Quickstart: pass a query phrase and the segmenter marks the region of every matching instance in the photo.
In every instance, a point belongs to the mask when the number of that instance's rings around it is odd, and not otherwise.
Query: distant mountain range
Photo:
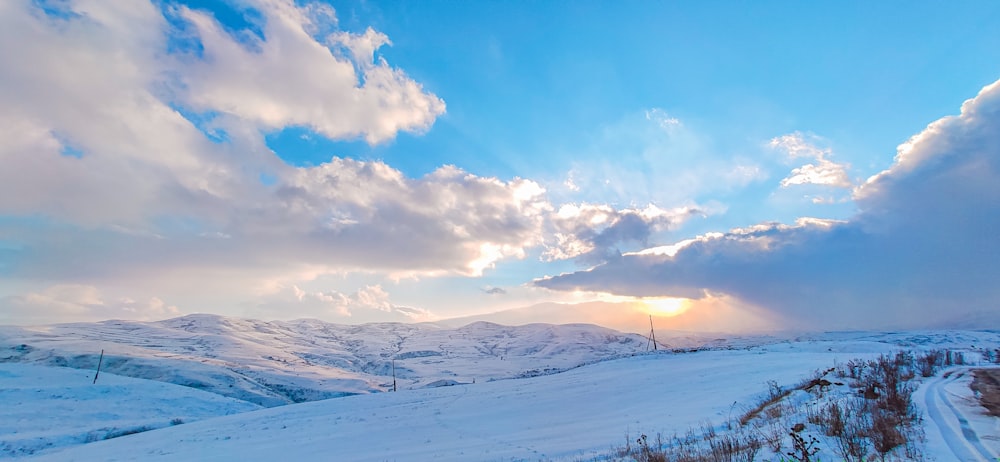
[[[478,321],[458,327],[429,323],[418,324],[384,323],[357,325],[338,325],[317,320],[263,321],[207,315],[192,315],[156,322],[110,321],[30,327],[0,326],[0,362],[18,362],[96,370],[100,354],[104,351],[102,370],[125,376],[156,380],[197,388],[269,407],[348,395],[391,391],[395,375],[396,388],[420,388],[548,374],[616,357],[628,356],[648,350],[648,338],[593,325],[579,324],[558,325],[531,324],[514,327]]]

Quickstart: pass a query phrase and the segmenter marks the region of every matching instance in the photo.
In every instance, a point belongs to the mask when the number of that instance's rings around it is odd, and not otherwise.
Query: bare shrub
[[[838,437],[844,435],[845,429],[844,414],[837,402],[833,402],[824,407],[819,414],[819,419],[818,423],[824,431],[827,436]]]
[[[742,428],[720,434],[709,424],[704,424],[698,433],[692,429],[684,437],[674,436],[665,441],[659,433],[653,440],[644,434],[633,440],[626,435],[626,446],[616,449],[614,456],[621,459],[627,459],[644,462],[753,462],[763,446],[761,439],[757,436]]]
[[[765,426],[767,427],[761,426],[756,427],[760,436],[760,440],[767,445],[770,450],[775,453],[781,453],[783,446],[783,442],[785,434],[783,426],[774,421],[768,421]]]
[[[906,439],[900,428],[902,424],[899,416],[894,414],[888,410],[876,408],[872,410],[871,418],[872,420],[872,428],[869,437],[876,452],[880,456],[880,460],[885,461],[888,454],[896,448],[906,443]]]
[[[934,375],[937,369],[943,362],[941,350],[931,350],[926,352],[918,358],[918,364],[922,377],[930,377]]]
[[[765,408],[764,412],[765,416],[769,419],[778,419],[785,415],[787,411],[785,405],[779,402],[778,403],[774,403]]]
[[[837,373],[838,377],[843,378],[860,379],[864,372],[866,364],[863,360],[853,359],[839,367]]]
[[[639,462],[667,462],[666,454],[663,453],[662,446],[659,434],[657,436],[657,441],[655,449],[647,440],[647,435],[643,434],[636,440],[637,446],[638,454],[632,454],[639,456],[635,459]]]
[[[813,456],[819,452],[820,448],[816,446],[819,442],[814,436],[808,435],[808,439],[801,434],[801,428],[796,427],[789,434],[792,439],[792,450],[786,453],[793,461],[804,462],[810,462]]]
[[[836,446],[835,451],[847,462],[863,462],[867,457],[870,444],[868,437],[871,431],[871,421],[864,409],[866,404],[863,399],[853,398],[844,402],[843,408],[837,405],[838,417],[843,425],[839,432],[832,432]]]
[[[916,361],[915,356],[912,351],[901,351],[896,353],[893,361],[897,375],[904,381],[912,380],[916,375],[915,370],[915,363]]]
[[[820,407],[813,406],[806,409],[806,419],[810,424],[817,425],[823,425],[824,418],[823,412],[824,408]]]
[[[738,419],[741,426],[745,426],[753,419],[766,411],[769,418],[773,419],[780,418],[783,413],[783,409],[774,405],[790,394],[792,390],[781,387],[777,382],[772,380],[767,382],[768,386],[768,390],[767,394],[757,405],[746,412]]]
[[[875,359],[864,362],[850,362],[840,367],[845,377],[852,377],[851,387],[859,388],[859,396],[829,403],[807,413],[809,422],[819,427],[825,435],[832,438],[838,455],[848,462],[865,461],[872,450],[882,460],[898,456],[901,451],[907,460],[917,460],[922,458],[918,444],[923,438],[919,412],[913,402],[912,395],[915,387],[909,381],[915,377],[918,369],[922,375],[932,375],[946,362],[956,363],[965,360],[960,353],[932,350],[918,357],[911,352],[899,352],[891,356],[883,355]],[[801,455],[801,445],[796,454]]]

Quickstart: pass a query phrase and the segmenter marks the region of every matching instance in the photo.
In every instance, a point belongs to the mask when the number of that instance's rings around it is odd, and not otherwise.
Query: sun
[[[686,311],[688,307],[688,299],[680,298],[665,297],[663,298],[644,298],[639,301],[644,307],[644,311],[651,315],[658,316],[676,316]]]

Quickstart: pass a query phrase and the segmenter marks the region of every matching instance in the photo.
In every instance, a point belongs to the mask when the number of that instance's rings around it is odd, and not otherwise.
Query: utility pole
[[[102,348],[100,356],[99,361],[93,382],[95,385],[100,371],[103,359],[104,350]]]
[[[657,345],[655,338],[655,334],[651,315],[649,315],[650,325],[651,328],[650,333],[650,338],[652,342],[654,350],[654,351],[658,350]],[[649,341],[647,344],[647,352],[648,350],[648,345]]]

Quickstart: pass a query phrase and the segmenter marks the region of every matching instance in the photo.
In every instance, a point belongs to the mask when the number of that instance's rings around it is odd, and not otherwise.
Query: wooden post
[[[396,379],[395,374],[394,359],[392,359],[392,365],[393,385],[393,392],[396,392],[397,390]]]
[[[103,359],[104,350],[102,348],[100,356],[99,361],[93,382],[93,384],[96,384],[97,378],[98,378],[102,363]]]

